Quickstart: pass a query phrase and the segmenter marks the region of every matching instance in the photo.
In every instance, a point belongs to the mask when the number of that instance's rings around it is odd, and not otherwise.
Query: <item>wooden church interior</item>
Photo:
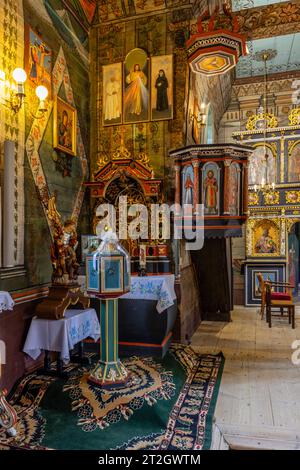
[[[300,1],[227,0],[0,0],[0,450],[106,450],[299,449],[300,325],[300,67]],[[119,203],[126,198],[128,206],[141,205],[150,211],[154,205],[175,206],[171,219],[171,237],[163,231],[164,211],[155,234],[116,240],[114,230],[105,217],[104,204],[114,208],[118,234],[124,222]],[[187,233],[175,238],[177,222],[205,239],[196,248]],[[126,223],[134,218],[125,214]]]

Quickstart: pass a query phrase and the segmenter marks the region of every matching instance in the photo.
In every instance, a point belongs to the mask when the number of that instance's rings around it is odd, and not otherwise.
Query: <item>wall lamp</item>
[[[202,102],[200,109],[200,111],[196,114],[194,114],[191,110],[189,118],[191,123],[193,123],[194,120],[200,128],[206,127],[205,126],[207,117],[205,111],[206,105],[203,103]]]
[[[9,108],[16,114],[20,111],[22,107],[25,102],[26,95],[25,94],[25,83],[27,79],[27,75],[25,71],[21,68],[16,68],[13,72],[12,77],[15,83],[10,86],[11,90],[10,99],[5,101],[5,105]],[[38,85],[35,91],[39,101],[38,115],[34,115],[30,112],[33,118],[38,119],[42,118],[47,111],[46,100],[48,96],[48,89],[42,85]],[[0,80],[5,81],[5,74],[3,71],[0,75]]]

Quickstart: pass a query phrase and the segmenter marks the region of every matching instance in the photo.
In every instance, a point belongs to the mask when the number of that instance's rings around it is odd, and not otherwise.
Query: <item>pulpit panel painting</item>
[[[291,144],[289,152],[288,161],[288,181],[291,182],[299,182],[300,180],[300,141],[295,142],[289,141],[289,146]]]
[[[219,199],[220,177],[220,172],[219,166],[215,163],[208,163],[203,166],[202,181],[202,191],[203,195],[204,211],[205,215],[219,215]]]
[[[123,64],[119,63],[103,66],[103,125],[118,125],[122,123],[122,65]]]
[[[270,183],[276,182],[276,159],[271,148],[269,146],[259,145],[254,150],[249,162],[249,185],[261,184],[264,180],[265,184],[268,181]]]
[[[187,165],[182,172],[182,205],[193,205],[194,197],[194,173],[192,165]]]
[[[257,223],[253,228],[253,242],[252,240],[253,248],[253,256],[271,256],[279,256],[280,254],[279,230],[275,223],[269,220],[264,220]]]
[[[123,93],[124,123],[135,123],[149,121],[150,101],[150,73],[149,60],[146,52],[141,49],[133,49],[127,56],[124,63]]]
[[[156,56],[152,57],[151,62],[151,119],[156,121],[159,120],[169,120],[173,118],[173,55],[165,55],[163,56]]]
[[[230,166],[229,183],[229,188],[227,189],[229,192],[229,209],[230,215],[234,216],[239,214],[239,210],[240,188],[240,169],[238,164],[233,162]]]

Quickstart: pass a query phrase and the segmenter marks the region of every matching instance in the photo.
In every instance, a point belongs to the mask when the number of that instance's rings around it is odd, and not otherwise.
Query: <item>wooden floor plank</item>
[[[293,350],[291,346],[294,340],[300,339],[300,308],[296,309],[296,330],[292,329],[286,318],[275,318],[271,330],[265,320],[261,320],[256,308],[249,308],[237,307],[232,315],[232,322],[228,323],[208,322],[203,322],[191,341],[196,346],[204,353],[215,353],[222,351],[225,357],[225,365],[215,415],[216,424],[225,435],[230,437],[230,447],[235,448],[298,449],[300,445],[299,433],[294,430],[300,428],[300,367],[293,364],[291,360]]]

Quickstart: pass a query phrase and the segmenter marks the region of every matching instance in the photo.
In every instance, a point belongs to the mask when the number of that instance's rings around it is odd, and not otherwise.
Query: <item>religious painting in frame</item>
[[[207,163],[203,166],[202,175],[202,189],[204,208],[204,214],[208,216],[219,215],[219,200],[220,178],[220,169],[217,163]]]
[[[173,86],[173,55],[164,55],[162,56],[153,56],[151,59],[151,120],[154,121],[169,120],[173,119],[173,97],[174,93]]]
[[[124,64],[123,83],[123,124],[144,122],[149,121],[150,113],[150,64],[147,54],[144,50],[137,48],[129,52],[126,57]]]
[[[276,175],[277,171],[276,164],[276,155],[274,154],[274,150],[271,144],[264,145],[258,144],[260,145],[256,145],[252,154],[249,161],[249,185],[261,184],[263,180],[266,184],[266,178],[268,174],[268,183],[276,183]],[[266,159],[266,155],[269,157]]]
[[[279,229],[273,221],[269,220],[263,220],[258,222],[253,226],[252,237],[252,247],[253,251],[252,255],[258,257],[269,257],[280,256],[280,240]]]
[[[261,296],[260,287],[258,279],[258,274],[261,273],[265,281],[278,282],[285,282],[285,272],[286,268],[285,263],[267,263],[263,264],[255,263],[250,263],[246,265],[245,274],[245,305],[248,306],[261,305]],[[277,286],[276,290],[281,290]]]
[[[48,45],[44,41],[41,36],[35,33],[28,24],[25,28],[25,67],[28,78],[28,83],[32,85],[35,89],[39,84],[45,86],[48,90],[50,99],[52,95],[52,51]]]
[[[103,66],[103,125],[106,126],[118,125],[122,124],[122,62]]]
[[[87,255],[90,255],[96,251],[99,246],[101,241],[99,237],[95,235],[82,235],[81,238],[81,260],[82,264],[85,264]]]
[[[192,165],[189,165],[185,166],[182,172],[182,205],[192,205],[193,207],[194,197],[194,172],[193,167]]]
[[[300,142],[299,140],[295,142],[289,141],[289,145],[288,162],[288,181],[291,182],[300,182]]]
[[[58,150],[76,157],[77,145],[77,112],[75,108],[57,96],[54,101],[54,123],[53,127],[54,137],[54,148]]]

